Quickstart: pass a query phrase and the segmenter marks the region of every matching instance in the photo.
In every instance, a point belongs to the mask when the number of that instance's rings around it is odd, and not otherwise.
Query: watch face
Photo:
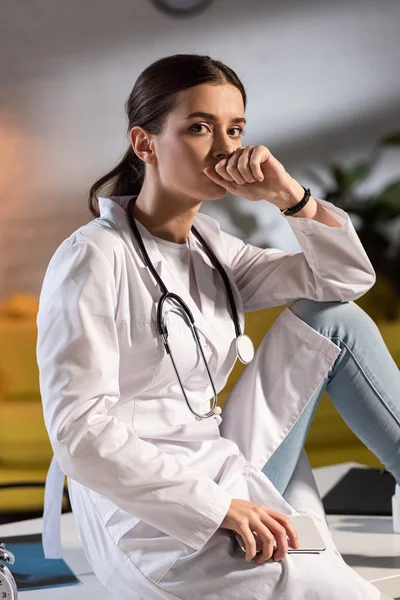
[[[0,562],[0,600],[16,600],[17,596],[14,592],[16,586],[12,582],[12,575],[10,571]]]
[[[196,14],[204,10],[211,4],[213,0],[152,0],[153,4],[163,12],[169,14],[173,16],[191,16]]]

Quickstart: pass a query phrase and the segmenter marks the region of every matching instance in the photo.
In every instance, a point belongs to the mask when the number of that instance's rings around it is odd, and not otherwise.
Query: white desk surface
[[[393,533],[391,517],[328,515],[327,520],[338,549],[347,563],[364,578],[371,582],[390,597],[395,598],[400,597],[400,534]],[[21,598],[48,600],[54,598],[55,590],[59,600],[111,600],[112,598],[95,577],[83,552],[72,513],[62,514],[62,541],[65,561],[77,577],[81,580],[82,584],[55,588],[18,592]],[[352,466],[364,466],[353,462],[312,469],[322,498]],[[34,519],[0,525],[0,538],[7,536],[41,532],[42,519]]]

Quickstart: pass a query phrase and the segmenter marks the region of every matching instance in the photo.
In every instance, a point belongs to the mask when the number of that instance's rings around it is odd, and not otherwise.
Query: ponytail
[[[145,172],[145,167],[143,162],[136,154],[130,145],[122,159],[111,171],[104,175],[91,186],[89,193],[89,210],[94,217],[99,217],[100,215],[98,208],[98,192],[104,188],[104,192],[109,196],[138,195],[143,184]],[[97,203],[95,207],[95,199]]]

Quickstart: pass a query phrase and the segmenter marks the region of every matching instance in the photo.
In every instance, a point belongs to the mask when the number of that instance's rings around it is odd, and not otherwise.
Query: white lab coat
[[[360,577],[342,561],[330,535],[316,488],[307,495],[305,482],[311,471],[303,463],[297,467],[305,473],[284,499],[261,470],[297,420],[316,388],[339,354],[340,349],[285,308],[265,337],[228,399],[221,414],[198,422],[187,406],[156,326],[156,304],[162,292],[144,262],[128,223],[126,209],[129,196],[99,199],[101,216],[78,229],[58,247],[49,264],[42,287],[37,323],[38,327],[37,356],[45,422],[59,471],[58,494],[61,471],[68,476],[71,503],[84,549],[97,577],[118,599],[253,600],[324,600],[348,597],[373,600],[381,597],[377,589]],[[317,200],[342,223],[337,229],[307,218],[289,217],[288,221],[303,251],[298,253],[255,247],[221,230],[216,220],[200,212],[193,221],[217,255],[231,282],[243,332],[244,313],[307,298],[323,301],[351,301],[363,295],[375,282],[375,273],[347,214],[327,201]],[[221,277],[191,231],[189,244],[201,301],[201,311],[179,280],[179,273],[170,272],[151,234],[136,220],[151,261],[169,290],[179,294],[191,309],[218,393],[224,386],[235,362],[235,331],[224,286]],[[313,514],[328,547],[321,555],[286,555],[282,562],[246,563],[229,530],[219,528],[233,497],[263,504],[286,515]],[[167,304],[165,313],[172,351],[189,400],[197,412],[209,412],[212,390],[190,328],[174,304]],[[46,491],[48,504],[56,499],[54,473]]]

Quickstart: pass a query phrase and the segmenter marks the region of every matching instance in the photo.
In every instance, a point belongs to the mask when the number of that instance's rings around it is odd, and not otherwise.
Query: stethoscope
[[[188,407],[198,420],[204,419],[221,414],[222,410],[217,404],[217,395],[213,380],[201,345],[197,329],[194,322],[194,318],[188,306],[180,296],[168,290],[164,283],[152,264],[133,216],[133,206],[137,197],[135,196],[129,200],[127,208],[128,220],[143,255],[145,262],[162,290],[162,294],[157,306],[157,328],[163,339],[165,348],[170,357],[178,380]],[[202,356],[213,390],[213,406],[209,412],[204,415],[200,415],[191,408],[180,378],[168,341],[168,331],[166,326],[163,322],[162,311],[164,303],[168,299],[178,302],[189,322]],[[254,347],[250,338],[245,334],[241,333],[239,318],[230,282],[221,264],[198,230],[192,225],[191,230],[199,241],[223,279],[229,301],[236,332],[236,355],[242,363],[247,364],[254,358]]]

